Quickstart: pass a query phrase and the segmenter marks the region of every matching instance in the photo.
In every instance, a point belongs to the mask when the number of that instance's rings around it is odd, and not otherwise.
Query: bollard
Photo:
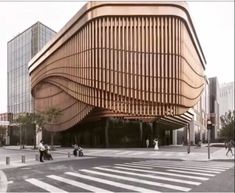
[[[68,157],[71,157],[70,152],[68,152]]]
[[[39,161],[39,155],[37,153],[35,156],[35,160],[38,161]]]
[[[22,163],[25,163],[25,157],[26,156],[22,155]]]
[[[7,156],[6,159],[6,165],[9,165],[10,163],[10,157]]]

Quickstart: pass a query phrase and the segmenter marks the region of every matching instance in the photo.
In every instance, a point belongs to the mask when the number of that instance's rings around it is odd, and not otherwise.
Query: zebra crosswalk
[[[47,175],[45,181],[43,177],[39,179],[33,178],[25,179],[26,182],[38,187],[43,191],[54,192],[71,192],[63,184],[71,185],[74,189],[75,192],[110,192],[153,192],[155,193],[172,191],[177,192],[187,192],[193,189],[193,187],[200,186],[205,181],[209,180],[219,174],[233,167],[233,163],[209,162],[181,161],[149,160],[132,162],[122,163],[118,163],[113,165],[97,166],[87,169],[81,169],[77,171],[70,171],[62,173],[59,175]],[[60,186],[56,186],[54,181],[59,182]]]

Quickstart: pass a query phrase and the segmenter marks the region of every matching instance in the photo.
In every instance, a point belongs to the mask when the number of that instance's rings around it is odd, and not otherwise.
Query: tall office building
[[[7,47],[7,66],[8,88],[8,112],[15,115],[19,113],[29,112],[33,111],[32,99],[31,94],[31,83],[28,70],[28,63],[33,56],[56,34],[56,32],[39,22],[38,22],[33,25],[9,41]]]
[[[233,111],[234,109],[234,82],[230,82],[228,83],[224,83],[220,85],[220,91],[219,95],[220,94],[219,98],[220,108],[220,116],[225,114],[225,113],[229,111]]]

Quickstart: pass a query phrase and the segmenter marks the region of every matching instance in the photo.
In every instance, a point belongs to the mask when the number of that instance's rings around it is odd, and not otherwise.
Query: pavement
[[[25,149],[22,149],[18,146],[5,146],[0,148],[0,169],[12,168],[33,165],[64,161],[78,159],[90,159],[94,157],[105,157],[128,158],[145,158],[154,159],[177,160],[182,160],[205,161],[234,161],[234,155],[228,154],[230,155],[226,156],[226,152],[227,150],[223,147],[210,147],[210,159],[208,159],[208,146],[204,145],[200,148],[193,146],[190,147],[190,153],[187,153],[187,146],[181,146],[183,145],[175,146],[160,146],[159,150],[155,150],[152,148],[82,148],[85,155],[84,157],[74,157],[72,154],[73,148],[56,147],[54,152],[52,150],[52,155],[54,159],[49,161],[42,163],[36,160],[36,156],[38,157],[39,153],[38,150],[34,150],[32,146],[26,146]],[[10,164],[6,164],[6,159],[7,155],[10,159]],[[25,157],[25,163],[22,163],[22,155],[26,156]],[[234,147],[233,152],[234,154]]]

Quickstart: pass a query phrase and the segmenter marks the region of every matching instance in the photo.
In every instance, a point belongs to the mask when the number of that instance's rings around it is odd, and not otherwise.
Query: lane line
[[[50,175],[46,177],[62,182],[69,184],[73,186],[80,187],[80,188],[94,192],[110,193],[113,191],[110,191],[100,188],[85,184],[85,183],[78,182],[70,179],[65,178],[58,176],[52,175]]]
[[[40,188],[50,192],[57,192],[68,193],[68,192],[58,188],[47,183],[41,181],[34,178],[28,178],[30,179],[26,179],[26,181]]]
[[[95,177],[84,175],[79,173],[69,172],[65,172],[65,174],[81,178],[90,180],[106,184],[113,186],[116,186],[117,187],[126,189],[136,192],[136,191],[141,192],[158,193],[161,193],[158,191],[153,190],[140,187],[136,186],[129,185],[117,182],[115,182],[108,180],[102,179]]]

